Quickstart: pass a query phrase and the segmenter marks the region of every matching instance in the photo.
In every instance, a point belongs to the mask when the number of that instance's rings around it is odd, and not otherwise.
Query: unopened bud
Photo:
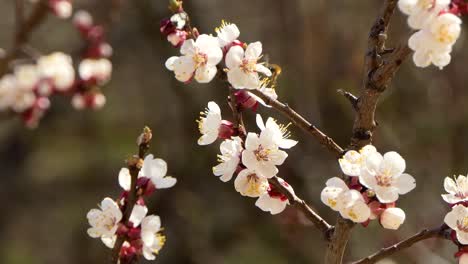
[[[403,210],[399,208],[386,208],[382,213],[380,217],[380,222],[384,228],[388,229],[397,230],[404,221],[405,219],[405,214]]]
[[[152,138],[152,132],[150,128],[149,127],[145,127],[143,130],[143,133],[138,137],[137,141],[137,145],[149,144]]]
[[[234,127],[233,123],[229,121],[223,119],[219,128],[218,137],[222,139],[229,139],[235,134]]]
[[[234,93],[234,95],[236,98],[236,103],[243,109],[251,109],[255,112],[257,109],[259,104],[256,99],[257,98],[252,97],[247,91],[243,90],[239,90]]]
[[[167,36],[167,40],[171,43],[171,45],[177,48],[181,46],[185,41],[187,38],[187,34],[185,31],[179,30],[177,30]]]

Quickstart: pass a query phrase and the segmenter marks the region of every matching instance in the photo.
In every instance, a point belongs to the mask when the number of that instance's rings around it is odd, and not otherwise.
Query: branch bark
[[[410,247],[416,243],[425,240],[432,238],[440,238],[449,239],[450,235],[449,228],[445,224],[439,227],[431,229],[425,229],[412,236],[393,245],[389,247],[384,248],[377,252],[367,257],[357,261],[356,261],[351,264],[370,264],[375,263],[378,261],[396,253],[400,251]]]
[[[273,177],[273,178],[268,181],[277,189],[288,198],[290,205],[294,206],[304,213],[304,214],[314,225],[318,229],[322,232],[327,241],[329,239],[331,234],[334,228],[312,209],[310,207],[306,202],[288,189],[279,182],[277,177]]]
[[[387,38],[387,32],[391,18],[395,10],[397,4],[397,0],[386,0],[382,10],[371,28],[368,40],[368,45],[365,59],[363,89],[357,103],[356,116],[353,128],[353,132],[350,145],[350,149],[359,149],[364,146],[371,143],[374,130],[376,128],[375,113],[380,94],[384,92],[401,64],[409,53],[409,49],[405,47],[390,52],[385,46],[385,42]],[[328,245],[325,255],[325,263],[330,264],[338,264],[342,263],[347,243],[354,225],[353,223],[338,216],[334,232]],[[383,59],[386,55],[386,60]]]
[[[309,122],[303,117],[296,112],[286,104],[272,98],[266,95],[258,90],[248,90],[252,93],[264,100],[266,103],[289,119],[292,123],[317,139],[319,143],[325,147],[338,158],[342,156],[344,151],[335,141]]]

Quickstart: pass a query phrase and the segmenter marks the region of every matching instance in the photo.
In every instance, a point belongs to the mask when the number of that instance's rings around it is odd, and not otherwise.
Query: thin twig
[[[232,110],[234,123],[234,128],[237,134],[240,138],[245,139],[247,133],[246,132],[243,120],[242,113],[240,106],[237,102],[235,94],[235,89],[231,87],[229,87],[229,95],[228,99],[231,110]]]
[[[338,89],[337,92],[345,97],[350,103],[354,110],[358,111],[358,105],[357,107],[358,102],[358,98],[349,92],[346,91],[342,89]]]
[[[265,101],[265,103],[271,106],[290,120],[294,124],[299,127],[318,140],[320,144],[326,147],[330,151],[338,158],[342,156],[344,151],[335,141],[309,122],[303,117],[296,112],[286,104],[272,98],[258,90],[250,90],[249,92],[253,93]]]
[[[314,225],[318,229],[323,233],[324,237],[328,240],[333,230],[333,226],[332,226],[327,222],[319,215],[302,199],[298,197],[295,193],[291,191],[280,183],[276,176],[268,180],[272,185],[288,198],[290,204],[294,206],[304,213],[304,214]]]
[[[375,263],[378,261],[396,253],[400,251],[410,247],[416,243],[427,239],[434,238],[438,238],[449,239],[450,235],[448,231],[448,228],[445,224],[439,227],[431,229],[425,229],[412,236],[393,245],[382,249],[375,253],[367,257],[354,262],[352,264],[370,264]]]

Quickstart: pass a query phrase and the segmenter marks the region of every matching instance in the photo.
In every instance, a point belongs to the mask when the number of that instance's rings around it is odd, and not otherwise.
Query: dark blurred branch
[[[427,239],[434,238],[450,239],[450,233],[450,229],[445,224],[439,227],[431,229],[425,229],[412,236],[393,245],[389,247],[384,248],[377,252],[367,257],[354,262],[351,264],[371,264],[376,262],[387,257],[412,246],[416,243]]]
[[[384,46],[387,39],[387,32],[391,18],[397,6],[397,0],[385,0],[382,10],[371,28],[368,40],[368,45],[365,59],[363,89],[357,103],[357,108],[350,148],[354,149],[358,149],[372,142],[372,133],[376,127],[375,114],[376,108],[380,94],[384,92],[396,72],[403,61],[409,53],[407,48],[403,48],[396,51],[391,52]],[[334,232],[328,245],[325,256],[325,263],[330,264],[338,264],[342,263],[343,256],[354,224],[338,216]]]
[[[11,61],[15,59],[18,54],[21,50],[21,46],[28,42],[31,35],[34,30],[43,22],[46,17],[48,13],[48,9],[47,0],[41,0],[36,3],[32,10],[30,15],[25,19],[23,17],[24,13],[22,1],[17,1],[16,6],[16,28],[13,46],[9,52],[0,60],[0,76],[4,75],[8,70],[8,66]]]
[[[276,176],[270,179],[269,178],[269,183],[273,185],[277,189],[288,198],[290,205],[294,206],[300,210],[314,225],[318,229],[323,233],[324,237],[328,240],[333,230],[333,226],[328,223],[319,215],[312,209],[310,207],[305,201],[298,197],[295,193],[291,191],[279,182],[278,178]]]
[[[265,101],[269,105],[289,119],[292,123],[299,127],[318,140],[320,144],[327,148],[331,152],[338,158],[342,156],[344,151],[335,141],[309,122],[305,118],[300,115],[287,105],[266,95],[258,90],[249,90],[249,92],[253,93]]]
[[[138,175],[142,167],[144,157],[149,149],[149,144],[151,140],[152,136],[151,130],[147,127],[145,127],[142,134],[138,137],[137,142],[139,148],[138,155],[131,156],[127,161],[127,166],[129,170],[131,177],[131,184],[129,192],[128,190],[128,195],[125,199],[125,208],[123,214],[123,219],[120,221],[128,226],[131,224],[129,221],[131,215],[134,207],[138,200],[138,192],[137,183]],[[112,253],[112,263],[119,263],[120,251],[122,246],[126,239],[126,235],[118,235]]]

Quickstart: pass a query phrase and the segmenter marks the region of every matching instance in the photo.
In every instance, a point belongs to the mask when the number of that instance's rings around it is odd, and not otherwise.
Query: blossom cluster
[[[236,175],[234,182],[235,189],[243,196],[258,198],[256,202],[257,207],[272,214],[277,214],[283,211],[289,202],[286,196],[279,191],[275,186],[269,183],[269,179],[275,177],[278,173],[278,166],[283,164],[288,155],[283,149],[289,149],[296,145],[297,141],[289,139],[289,134],[285,126],[279,124],[272,118],[268,118],[265,124],[260,114],[257,114],[257,125],[261,131],[260,134],[251,132],[247,133],[246,137],[234,136],[234,131],[231,122],[222,120],[220,108],[215,102],[209,102],[207,111],[203,113],[198,122],[200,131],[202,135],[198,142],[201,146],[213,143],[217,138],[224,139],[219,148],[221,153],[218,157],[219,164],[213,167],[213,174],[219,177],[224,182],[228,182]],[[278,178],[280,183],[293,194],[294,192],[290,185],[282,179]]]
[[[408,42],[410,48],[415,51],[413,57],[415,65],[419,67],[426,67],[432,64],[441,69],[449,64],[451,60],[452,47],[456,42],[460,35],[462,22],[459,16],[462,12],[464,6],[459,1],[443,0],[399,0],[398,5],[401,11],[408,16],[408,23],[411,28],[417,30],[410,38]]]
[[[27,127],[35,128],[46,111],[50,108],[51,103],[50,98],[54,95],[72,96],[72,105],[78,109],[90,108],[97,109],[104,105],[106,100],[99,87],[107,83],[111,77],[112,65],[108,58],[112,53],[112,47],[105,41],[104,32],[101,26],[93,24],[91,15],[84,11],[78,11],[74,18],[74,24],[81,34],[87,45],[79,61],[77,70],[74,69],[72,58],[67,54],[60,52],[55,52],[48,55],[43,55],[21,64],[16,64],[11,72],[1,77],[0,82],[0,111],[8,111],[19,115]],[[69,1],[50,1],[60,3]]]
[[[388,152],[383,155],[379,153],[375,147],[371,145],[367,145],[359,151],[352,150],[347,152],[338,162],[344,174],[351,177],[349,184],[337,177],[332,178],[327,181],[326,185],[321,194],[321,198],[322,202],[334,210],[339,212],[341,216],[354,222],[359,223],[368,224],[370,220],[379,219],[380,223],[384,228],[391,229],[398,229],[405,219],[405,214],[403,210],[396,207],[396,203],[400,195],[406,194],[415,188],[416,184],[414,179],[411,175],[404,173],[406,166],[405,160],[396,152]]]
[[[452,229],[452,240],[459,246],[459,250],[456,256],[460,258],[460,263],[468,263],[468,191],[468,177],[461,175],[453,178],[446,177],[444,181],[444,187],[447,193],[442,195],[443,200],[451,206],[451,211],[445,216],[444,220],[445,224]]]
[[[60,18],[65,19],[69,18],[71,15],[73,10],[73,6],[72,5],[71,0],[48,0],[48,2],[47,3],[50,9],[56,16]]]
[[[108,197],[104,198],[98,209],[91,209],[86,216],[91,227],[87,231],[92,238],[100,238],[105,245],[113,249],[119,237],[123,239],[119,254],[120,263],[131,263],[141,255],[148,260],[154,260],[164,245],[165,241],[165,237],[162,233],[161,221],[159,216],[155,215],[148,215],[148,209],[145,205],[144,197],[148,196],[156,190],[161,189],[169,188],[175,185],[177,181],[174,177],[166,176],[167,170],[167,164],[163,159],[154,158],[152,154],[145,156],[144,161],[138,161],[137,167],[141,166],[136,184],[136,190],[132,190],[131,182],[132,178],[129,168],[122,168],[119,173],[118,178],[119,184],[123,190],[122,195],[116,201]],[[130,204],[129,197],[129,192],[136,192],[138,196],[135,204]],[[130,216],[126,220],[124,217],[124,212],[133,205]]]

